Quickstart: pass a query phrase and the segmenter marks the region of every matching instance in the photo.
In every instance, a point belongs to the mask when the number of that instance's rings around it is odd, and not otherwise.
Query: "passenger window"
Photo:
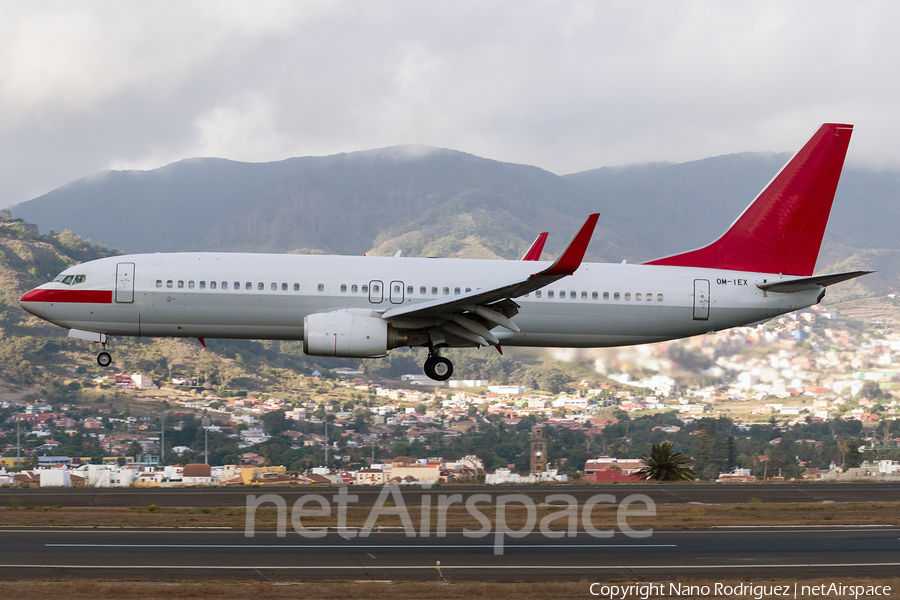
[[[221,284],[221,289],[226,290],[224,289],[228,289],[228,282],[226,281],[222,281]],[[211,285],[212,289],[215,289],[215,283],[217,282],[211,282]]]
[[[630,292],[626,292],[624,296],[624,300],[626,301],[630,301],[631,299],[631,294]]]
[[[587,293],[586,291],[582,291],[581,294],[581,299],[587,299]]]
[[[298,283],[294,283],[293,286],[293,290],[296,292],[300,291],[300,284]]]
[[[552,298],[554,297],[554,293],[551,289],[549,292],[548,290],[548,298]]]
[[[561,299],[565,299],[566,297],[566,292],[563,290],[562,289],[559,293],[560,300]]]
[[[653,298],[653,294],[651,293],[647,293],[646,296],[646,301],[648,302],[652,302]]]
[[[167,288],[173,288],[173,284],[174,285],[172,280],[167,280],[166,285]]]
[[[576,299],[577,294],[576,291],[571,291],[570,294],[570,299]]]
[[[541,298],[542,296],[542,292],[541,290],[537,290],[536,292],[535,290],[535,297],[537,298]]]
[[[351,292],[353,293],[357,293],[358,291],[358,286],[355,284],[354,283],[351,287]]]
[[[603,300],[609,300],[609,292],[604,292],[603,295]]]
[[[405,292],[409,295],[412,295],[414,292],[414,287],[412,286],[407,286],[407,291]]]
[[[421,286],[420,289],[419,293],[424,296],[427,292],[427,290],[425,286]]]
[[[376,284],[372,286],[372,289],[373,293],[379,293],[380,291],[380,286],[377,284]],[[322,287],[321,283],[320,285],[320,289]],[[323,289],[318,290],[321,291],[323,291]]]
[[[79,284],[84,282],[87,276],[83,275],[76,275],[74,279],[73,284]]]
[[[431,288],[431,294],[433,295],[437,295],[438,293],[438,288],[435,286]]]
[[[597,301],[599,296],[597,291],[593,291],[595,292],[592,292],[592,299]]]
[[[637,301],[641,301],[642,299],[642,294],[640,293],[636,293],[635,296],[635,300]]]
[[[448,287],[444,287],[443,290],[443,295],[447,296],[448,295],[450,294],[450,288]]]
[[[183,280],[179,280],[177,284],[177,287],[180,289],[184,288],[184,282]]]
[[[156,280],[156,286],[157,288],[161,288],[162,286],[162,280]]]
[[[346,284],[342,284],[341,283],[340,290],[342,293],[346,293],[347,291],[347,286]]]
[[[263,291],[264,289],[264,285],[262,282],[258,282],[258,289],[259,291]]]
[[[397,285],[394,285],[393,288],[393,292],[396,294],[400,294],[401,290],[401,286]]]
[[[245,288],[247,291],[252,290],[252,282],[248,282],[250,281],[246,282],[245,283]]]
[[[282,291],[287,292],[288,290],[288,284],[286,283],[282,283],[281,286]]]
[[[189,280],[188,283],[188,288],[190,289],[194,289],[195,285],[195,283],[193,280]]]
[[[233,289],[238,290],[240,289],[240,282],[236,281],[235,280],[233,287]]]
[[[469,293],[473,290],[470,287],[466,287],[465,290],[466,293]]]
[[[454,290],[454,295],[458,295],[461,293],[461,289],[459,287],[455,287]]]
[[[657,294],[657,302],[663,302],[664,298],[663,294],[659,293],[661,294]]]
[[[361,286],[361,291],[363,294],[367,294],[369,290],[368,289],[368,285],[365,285]]]
[[[278,285],[277,287],[277,283],[273,282],[270,285],[270,290],[273,291],[277,291]]]
[[[613,295],[613,299],[616,301],[620,300],[620,294],[619,292],[615,292]]]
[[[320,284],[322,283],[318,284],[317,288],[319,292],[324,292],[324,284]]]

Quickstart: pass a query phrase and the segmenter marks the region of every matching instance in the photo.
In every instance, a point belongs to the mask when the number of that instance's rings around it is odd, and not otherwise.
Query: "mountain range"
[[[245,163],[213,158],[187,159],[150,171],[108,171],[90,175],[11,208],[13,216],[38,225],[43,232],[69,230],[78,235],[128,252],[185,251],[318,252],[334,254],[393,254],[518,259],[539,231],[551,231],[545,250],[548,257],[559,252],[589,212],[602,214],[587,260],[638,262],[704,245],[719,236],[784,164],[789,154],[741,153],[677,164],[653,163],[601,168],[562,176],[532,166],[500,162],[457,151],[419,146],[402,146],[321,157],[302,157],[267,163]],[[866,255],[893,264],[900,247],[895,225],[900,222],[900,171],[846,167],[837,194],[818,268]]]

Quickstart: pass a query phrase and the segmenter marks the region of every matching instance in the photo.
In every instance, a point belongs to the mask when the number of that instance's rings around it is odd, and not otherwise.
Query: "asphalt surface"
[[[289,529],[283,538],[270,531],[246,537],[243,530],[188,529],[0,528],[0,580],[60,578],[96,578],[162,580],[210,579],[295,580],[401,580],[566,581],[661,581],[682,577],[715,579],[737,578],[760,582],[767,579],[801,580],[806,578],[895,577],[900,570],[900,527],[841,527],[831,526],[818,528],[747,528],[708,530],[660,531],[639,540],[618,533],[603,539],[581,533],[574,537],[550,538],[537,533],[518,539],[503,536],[503,554],[495,553],[496,534],[475,538],[451,531],[446,537],[407,537],[401,532],[373,532],[367,537],[345,538],[331,531],[319,539],[308,539]],[[346,537],[360,532],[347,530]]]
[[[464,499],[474,494],[488,494],[493,499],[500,495],[518,493],[526,494],[539,504],[550,494],[570,494],[580,503],[598,494],[613,494],[618,501],[630,494],[645,494],[659,505],[699,503],[719,504],[744,503],[755,497],[766,503],[799,502],[883,502],[900,500],[900,483],[780,483],[776,484],[671,484],[494,486],[452,485],[436,486],[427,491],[415,485],[402,490],[406,504],[421,505],[422,495],[430,495],[435,503],[439,494],[462,494]],[[289,505],[305,494],[321,494],[327,496],[337,493],[337,487],[304,486],[287,488],[268,487],[234,488],[166,488],[48,489],[0,489],[0,506],[126,507],[155,505],[159,507],[242,507],[247,505],[247,496],[273,493],[282,496]],[[359,496],[355,506],[373,506],[382,488],[374,486],[350,486],[349,493]]]

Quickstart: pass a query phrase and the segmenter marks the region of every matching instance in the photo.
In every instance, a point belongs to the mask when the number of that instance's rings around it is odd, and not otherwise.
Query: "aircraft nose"
[[[38,288],[35,288],[24,294],[19,301],[20,306],[25,310],[33,314],[40,316],[38,313],[43,307],[45,300],[46,300],[47,290]]]

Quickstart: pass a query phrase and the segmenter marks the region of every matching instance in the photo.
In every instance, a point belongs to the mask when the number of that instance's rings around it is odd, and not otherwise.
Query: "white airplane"
[[[108,336],[177,337],[212,338],[303,340],[305,353],[316,356],[367,358],[382,357],[396,347],[427,347],[430,353],[423,370],[433,380],[447,380],[453,372],[451,361],[439,355],[442,348],[496,346],[603,347],[649,343],[764,322],[776,316],[818,303],[829,285],[868,273],[864,271],[812,276],[852,131],[852,125],[824,124],[719,239],[700,249],[642,264],[581,263],[599,215],[591,214],[556,262],[538,262],[546,235],[541,233],[521,261],[223,253],[138,254],[99,259],[67,269],[52,281],[26,293],[19,302],[26,311],[69,330],[68,336],[101,343],[97,362],[109,366]]]

